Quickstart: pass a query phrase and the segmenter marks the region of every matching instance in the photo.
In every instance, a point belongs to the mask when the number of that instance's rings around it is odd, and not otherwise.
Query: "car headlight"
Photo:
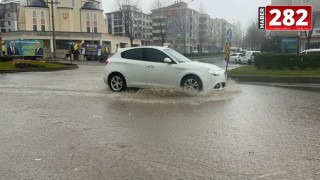
[[[209,68],[205,68],[207,72],[214,76],[218,76],[221,75],[217,72],[216,72],[213,70]]]

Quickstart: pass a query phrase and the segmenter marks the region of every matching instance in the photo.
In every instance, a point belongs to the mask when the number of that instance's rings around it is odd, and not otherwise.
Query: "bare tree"
[[[183,44],[183,48],[182,52],[184,53],[188,52],[186,51],[187,43],[187,28],[186,23],[184,17],[181,17],[180,15],[173,19],[175,20],[177,36],[180,42],[180,44]]]
[[[310,49],[310,43],[313,32],[314,27],[316,22],[316,17],[317,13],[313,13],[313,20],[312,29],[309,31],[304,31],[305,35],[307,39],[306,49]]]
[[[266,33],[266,31],[262,29],[258,29],[256,20],[255,22],[254,20],[249,26],[247,29],[246,36],[245,38],[247,43],[250,45],[251,49],[260,49],[263,41],[265,37]]]
[[[124,25],[125,35],[127,37],[130,39],[130,44],[131,48],[133,45],[133,41],[136,37],[136,34],[134,30],[134,25],[137,20],[137,16],[134,15],[139,11],[140,11],[139,7],[140,3],[140,0],[116,0],[116,3],[120,10],[122,15],[122,24]]]
[[[167,19],[165,7],[168,3],[168,1],[158,0],[154,0],[153,3],[153,7],[152,14],[153,26],[158,28],[153,29],[158,31],[160,32],[155,32],[153,33],[154,37],[158,38],[161,40],[161,44],[163,47],[166,40],[167,30],[166,18]]]

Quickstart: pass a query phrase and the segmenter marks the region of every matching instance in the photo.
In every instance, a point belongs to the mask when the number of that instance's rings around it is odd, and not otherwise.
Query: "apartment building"
[[[64,57],[68,52],[70,42],[79,43],[92,43],[102,45],[108,48],[110,53],[114,53],[119,46],[128,47],[130,46],[130,40],[125,37],[120,37],[107,34],[105,23],[104,14],[102,9],[101,0],[54,0],[52,5],[51,1],[39,0],[21,0],[19,10],[18,27],[19,31],[2,33],[3,38],[4,40],[17,39],[38,39],[43,40],[44,48],[44,57],[53,57],[54,48],[56,47],[56,57],[60,58]],[[141,45],[141,40],[135,40],[134,43],[137,47]],[[56,46],[54,44],[53,34],[55,34],[55,38]]]
[[[0,2],[0,26],[1,32],[5,32],[18,31],[18,19],[19,15],[20,3],[19,1],[7,0]]]
[[[304,51],[307,47],[307,38],[304,31],[295,31],[291,32],[280,31],[276,32],[271,32],[270,35],[275,38],[279,39],[279,43],[281,43],[281,48],[282,52],[294,53]],[[313,30],[310,42],[310,48],[320,48],[320,5],[319,0],[272,0],[271,3],[273,5],[311,5],[313,10],[313,23],[314,21],[313,27],[314,25]]]
[[[118,36],[124,36],[128,37],[128,31],[130,31],[135,39],[141,39],[141,45],[144,46],[148,46],[153,44],[152,41],[152,20],[150,15],[144,13],[139,9],[133,6],[128,7],[130,8],[123,8],[123,10],[116,11],[114,12],[106,13],[106,18],[107,30],[108,34],[112,34]],[[127,27],[127,32],[126,30]],[[132,28],[132,33],[131,31]]]
[[[175,3],[166,7],[156,9],[152,10],[152,15],[157,22],[153,22],[154,41],[157,41],[158,45],[161,40],[160,32],[165,32],[165,41],[167,45],[176,50],[183,53],[189,53],[197,49],[199,33],[199,13],[194,10],[189,8],[187,3],[180,1],[176,1]],[[161,19],[160,23],[158,18],[160,13]]]

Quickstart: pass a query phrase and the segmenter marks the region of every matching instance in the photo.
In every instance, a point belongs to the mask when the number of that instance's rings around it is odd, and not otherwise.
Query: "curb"
[[[294,83],[315,84],[320,84],[320,77],[276,77],[258,76],[231,76],[227,77],[230,78],[236,81],[243,82],[258,82],[275,83]]]

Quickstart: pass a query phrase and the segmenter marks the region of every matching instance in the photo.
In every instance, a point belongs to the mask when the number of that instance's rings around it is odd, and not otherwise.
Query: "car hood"
[[[182,67],[184,65],[189,66],[202,68],[207,69],[209,68],[210,70],[218,72],[219,71],[224,71],[223,69],[217,66],[212,64],[204,63],[196,61],[191,61],[193,62],[187,62],[181,63]]]

